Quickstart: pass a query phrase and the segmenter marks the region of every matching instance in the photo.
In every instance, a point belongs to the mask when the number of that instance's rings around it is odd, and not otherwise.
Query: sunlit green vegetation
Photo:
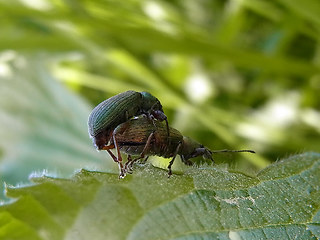
[[[254,149],[258,154],[215,155],[216,163],[224,163],[230,168],[250,173],[264,167],[280,158],[306,151],[318,151],[320,144],[320,103],[319,99],[320,83],[320,2],[316,0],[301,1],[295,0],[230,0],[200,1],[182,0],[166,1],[132,0],[123,1],[101,0],[66,1],[58,0],[9,1],[0,0],[0,153],[0,172],[2,179],[11,184],[26,180],[30,172],[47,170],[65,176],[80,168],[99,169],[107,172],[116,169],[112,161],[105,161],[106,155],[95,151],[88,137],[86,123],[88,114],[94,105],[111,96],[129,89],[150,92],[162,102],[170,124],[182,132],[212,149]]]

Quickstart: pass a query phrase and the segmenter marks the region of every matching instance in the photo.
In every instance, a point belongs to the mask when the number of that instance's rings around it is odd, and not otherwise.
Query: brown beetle
[[[168,136],[166,126],[161,122],[157,121],[153,122],[148,119],[144,114],[138,117],[131,119],[115,128],[114,133],[114,138],[116,141],[111,143],[109,146],[105,146],[102,150],[107,150],[114,160],[114,161],[118,161],[119,155],[117,157],[109,150],[115,148],[128,155],[128,161],[126,164],[126,169],[122,170],[119,177],[124,177],[125,173],[126,172],[131,169],[132,164],[137,160],[142,159],[146,156],[155,155],[167,158],[173,157],[168,166],[169,176],[172,175],[171,167],[177,155],[180,155],[181,159],[185,164],[189,165],[193,164],[190,159],[198,156],[202,156],[207,159],[211,159],[213,162],[212,155],[213,153],[224,152],[245,152],[256,153],[252,150],[223,150],[213,151],[190,138],[184,136],[176,129],[169,127],[170,134]],[[132,159],[130,155],[138,155],[139,157]]]

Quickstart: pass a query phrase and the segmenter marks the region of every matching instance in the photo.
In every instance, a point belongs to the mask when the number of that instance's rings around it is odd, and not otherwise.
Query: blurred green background
[[[135,0],[120,1],[110,0],[28,0],[12,1],[0,0],[0,180],[9,184],[25,183],[31,173],[68,176],[78,169],[83,168],[107,171],[117,171],[117,167],[105,153],[95,151],[87,133],[87,117],[94,106],[108,97],[127,90],[149,91],[161,101],[170,124],[184,134],[193,138],[212,149],[254,149],[258,154],[225,154],[215,155],[216,162],[236,170],[252,173],[283,157],[306,151],[319,151],[320,141],[320,100],[320,0],[299,0],[175,0],[171,1]],[[168,159],[163,163],[152,160],[155,165],[166,167]],[[177,170],[181,164],[177,161]]]

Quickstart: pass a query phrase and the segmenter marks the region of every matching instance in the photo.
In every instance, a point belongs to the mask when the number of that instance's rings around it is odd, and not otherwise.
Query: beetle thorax
[[[162,106],[158,99],[149,93],[147,92],[141,92],[142,97],[142,101],[141,108],[143,111],[147,112],[151,110],[156,111],[154,110],[158,110],[162,111]]]
[[[192,139],[184,136],[183,139],[183,143],[179,152],[179,154],[184,156],[186,160],[192,157],[192,153],[198,148],[202,145]]]

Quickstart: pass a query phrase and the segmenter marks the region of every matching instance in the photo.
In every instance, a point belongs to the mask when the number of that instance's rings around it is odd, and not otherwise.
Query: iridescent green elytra
[[[110,98],[102,102],[94,108],[89,116],[88,123],[88,128],[90,137],[91,137],[96,148],[100,150],[109,143],[113,131],[115,127],[131,118],[131,117],[140,115],[141,114],[146,114],[149,119],[156,119],[161,121],[165,120],[168,126],[166,115],[163,113],[162,106],[159,100],[149,93],[148,92],[144,92],[126,91]]]

